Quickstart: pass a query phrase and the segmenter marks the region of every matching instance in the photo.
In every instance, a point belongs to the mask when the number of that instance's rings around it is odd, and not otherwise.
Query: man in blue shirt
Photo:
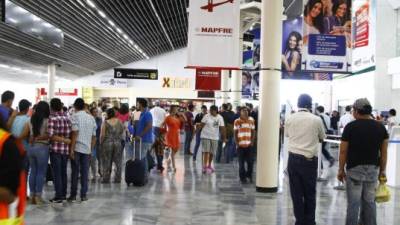
[[[140,150],[141,152],[140,156],[142,160],[144,160],[146,171],[146,176],[147,178],[148,168],[148,163],[147,158],[146,158],[148,153],[151,149],[154,139],[152,130],[153,126],[153,120],[152,115],[148,109],[148,101],[142,98],[138,98],[140,99],[137,99],[137,106],[140,111],[141,111],[140,118],[137,124],[135,135],[135,140],[137,140],[136,145],[136,150],[140,149],[139,141],[141,140],[142,144],[141,143],[142,147]],[[140,157],[138,151],[136,151],[135,154],[136,157]]]
[[[4,123],[7,130],[10,130],[13,122],[15,118],[17,115],[17,111],[12,109],[12,105],[15,97],[15,94],[11,91],[5,91],[1,96],[1,100],[0,111],[1,117],[3,120],[2,122]]]

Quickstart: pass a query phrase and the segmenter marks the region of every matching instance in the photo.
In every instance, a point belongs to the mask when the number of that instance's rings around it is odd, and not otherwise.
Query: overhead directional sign
[[[114,78],[117,79],[132,79],[151,80],[158,80],[158,70],[152,69],[131,69],[119,68],[115,68],[114,71]]]

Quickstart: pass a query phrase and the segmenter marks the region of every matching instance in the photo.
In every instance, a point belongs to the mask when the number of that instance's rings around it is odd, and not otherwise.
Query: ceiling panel
[[[0,55],[15,58],[39,65],[46,65],[53,62],[60,64],[63,71],[81,76],[137,61],[142,60],[147,56],[151,57],[187,46],[187,28],[188,24],[187,15],[188,0],[90,0],[11,0],[15,3],[46,21],[59,28],[64,32],[64,45],[60,48],[29,35],[24,34],[12,27],[0,22]],[[89,6],[92,2],[95,7]],[[104,14],[99,13],[100,9]]]

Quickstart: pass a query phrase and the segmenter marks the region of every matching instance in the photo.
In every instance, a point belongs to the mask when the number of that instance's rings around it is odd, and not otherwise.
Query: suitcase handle
[[[132,138],[133,148],[134,153],[133,155],[133,159],[137,158],[136,157],[136,145],[137,139],[136,141],[135,137]],[[142,140],[140,137],[139,144],[139,160],[143,159],[142,158],[141,154],[142,150]]]

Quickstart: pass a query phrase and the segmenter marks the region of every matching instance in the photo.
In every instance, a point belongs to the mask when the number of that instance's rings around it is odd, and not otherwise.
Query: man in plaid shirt
[[[66,114],[62,110],[62,104],[61,100],[57,98],[53,98],[50,103],[51,110],[51,114],[49,118],[48,125],[48,130],[50,141],[50,158],[53,175],[55,192],[55,197],[49,202],[57,203],[61,203],[66,200],[67,182],[67,166],[68,158],[70,154],[71,134],[72,131],[71,122]]]

